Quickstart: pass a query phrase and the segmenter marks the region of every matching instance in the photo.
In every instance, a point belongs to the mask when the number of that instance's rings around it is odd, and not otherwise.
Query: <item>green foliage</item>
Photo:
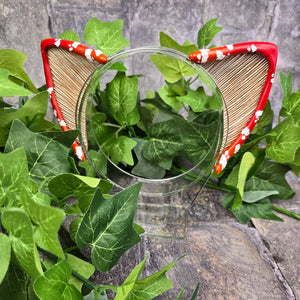
[[[266,150],[266,154],[272,159],[280,163],[286,163],[291,162],[295,159],[296,151],[298,150],[300,143],[300,127],[297,125],[292,117],[288,117],[278,124],[271,132],[277,135],[267,137],[268,146]]]
[[[9,75],[10,75],[9,71],[5,69],[0,69],[0,87],[1,95],[5,97],[22,96],[28,96],[32,94],[32,92],[15,83],[9,79]]]
[[[205,24],[204,25],[198,32],[197,44],[199,49],[207,47],[212,40],[218,32],[222,31],[223,28],[218,26],[216,26],[217,20],[218,19],[211,19]]]
[[[114,266],[121,255],[131,247],[140,241],[140,238],[133,226],[133,220],[136,209],[138,196],[141,186],[140,182],[115,195],[110,198],[104,198],[100,190],[96,190],[95,194],[88,209],[85,214],[79,227],[76,236],[76,243],[81,248],[90,246],[92,249],[91,259],[95,267],[103,272],[110,270]]]
[[[34,93],[38,93],[38,91],[25,71],[23,66],[26,59],[26,55],[24,53],[11,49],[0,49],[0,68],[8,70],[11,78],[12,80],[20,85],[25,84],[29,91],[33,92]],[[2,95],[2,90],[0,86],[0,96],[4,96],[6,95]],[[21,95],[25,95],[27,94],[23,94]]]
[[[37,295],[41,300],[64,299],[70,299],[79,300],[83,299],[81,294],[74,285],[69,283],[70,277],[71,279],[72,269],[68,263],[68,262],[63,260],[47,270],[44,274],[37,279],[34,284],[34,290]]]
[[[176,59],[172,57],[168,57],[161,55],[150,55],[150,58],[155,65],[160,71],[164,77],[167,82],[173,83],[179,81],[182,77],[186,76],[188,77],[192,77],[196,75],[195,71],[182,62],[181,62]]]
[[[77,34],[71,30],[68,30],[62,33],[62,34],[58,36],[59,39],[70,40],[70,41],[79,42],[79,43],[81,42],[79,37],[78,34]]]
[[[91,18],[87,23],[84,32],[84,40],[91,45],[95,45],[99,49],[107,56],[113,55],[129,45],[129,41],[124,38],[122,34],[123,24],[123,20],[119,20],[112,22],[104,22],[99,20],[95,18]]]
[[[114,117],[121,125],[125,122],[128,122],[128,114],[132,112],[136,106],[138,90],[138,82],[136,76],[130,77],[126,77],[125,72],[118,72],[114,79],[106,85],[106,88],[102,94],[101,93],[103,104],[105,107]]]
[[[17,119],[23,122],[25,126],[29,128],[32,131],[44,131],[59,130],[59,126],[51,122],[44,119],[46,115],[47,111],[48,103],[48,92],[41,92],[28,100],[19,110],[12,111],[6,112],[6,110],[0,111],[0,117],[1,121],[0,126],[0,147],[4,147],[7,140],[9,131],[13,120]]]
[[[160,42],[161,46],[166,47],[173,49],[174,49],[187,55],[188,55],[194,51],[197,51],[198,49],[195,44],[181,45],[179,44],[173,39],[163,32],[160,32]]]
[[[281,83],[283,90],[282,108],[280,114],[279,123],[273,128],[269,124],[271,120],[272,113],[268,104],[264,114],[249,139],[236,156],[236,160],[233,160],[237,166],[230,174],[221,176],[220,181],[226,184],[224,185],[231,190],[238,190],[237,183],[237,177],[238,171],[242,166],[238,159],[245,151],[249,151],[254,155],[255,159],[245,181],[241,184],[240,188],[244,189],[244,194],[238,203],[240,205],[235,205],[238,196],[238,192],[229,191],[224,197],[223,204],[226,208],[230,209],[240,222],[246,224],[252,218],[261,218],[281,221],[283,220],[273,213],[272,199],[277,199],[286,200],[292,198],[295,194],[285,178],[285,174],[290,171],[299,176],[299,150],[300,140],[298,104],[299,102],[300,90],[292,93],[292,73],[286,76],[280,72]],[[252,135],[256,138],[251,139]],[[224,177],[225,181],[221,178]]]
[[[111,68],[116,71],[115,77],[101,90],[97,87],[92,95],[97,105],[91,112],[91,122],[88,126],[88,139],[100,145],[104,153],[91,148],[88,155],[93,158],[94,166],[84,162],[75,162],[70,147],[78,135],[77,131],[62,132],[58,125],[45,119],[48,105],[48,93],[41,88],[37,90],[23,68],[26,54],[10,49],[1,49],[0,55],[0,208],[2,233],[0,233],[0,298],[17,300],[82,299],[87,293],[95,299],[108,299],[104,290],[113,290],[116,294],[115,299],[153,299],[173,286],[166,274],[177,260],[148,277],[140,279],[147,257],[135,267],[121,285],[95,285],[89,280],[96,268],[103,272],[109,271],[129,248],[139,242],[144,230],[133,222],[141,185],[137,184],[113,195],[111,182],[97,178],[93,167],[97,166],[103,174],[109,172],[106,160],[106,155],[116,164],[122,164],[133,174],[147,178],[161,178],[180,174],[185,171],[178,162],[184,157],[193,165],[206,156],[213,144],[217,129],[219,113],[218,98],[206,93],[203,87],[192,89],[194,71],[173,59],[160,55],[151,55],[151,60],[164,77],[165,83],[157,92],[149,91],[145,99],[140,99],[138,83],[138,76],[128,76],[126,67],[119,63]],[[207,182],[208,186],[227,191],[222,204],[231,211],[241,223],[245,224],[252,218],[260,218],[282,221],[274,212],[273,199],[288,200],[295,194],[285,178],[287,172],[300,173],[299,127],[300,123],[299,116],[300,90],[292,92],[292,73],[286,76],[281,73],[280,77],[283,90],[282,108],[280,112],[278,125],[272,128],[273,114],[269,101],[261,118],[250,137],[241,149],[230,161],[227,168],[217,177]],[[109,56],[125,48],[129,43],[122,35],[123,21],[103,22],[94,18],[86,24],[84,35],[85,42],[95,46]],[[186,55],[199,48],[207,47],[214,37],[223,28],[216,26],[217,19],[209,20],[199,31],[197,45],[187,40],[182,46],[165,33],[160,33],[161,46],[172,48]],[[73,249],[90,247],[92,264],[68,253]],[[19,96],[19,109],[14,109],[5,103],[4,97]],[[79,37],[75,32],[68,30],[58,37],[79,42]],[[69,231],[65,230],[64,221],[66,216],[73,216]],[[66,235],[71,244],[69,248],[63,249],[61,241]],[[190,299],[196,299],[199,288],[199,283]],[[186,110],[187,117],[183,118],[177,112]],[[184,288],[176,298],[181,299],[184,294]],[[187,179],[195,180],[192,173]],[[207,83],[207,78],[203,76],[202,81]]]
[[[28,162],[29,174],[34,181],[40,185],[47,185],[47,182],[53,177],[58,174],[71,172],[71,167],[67,158],[70,150],[69,150],[78,133],[73,131],[63,132],[53,132],[50,134],[45,135],[38,133],[34,133],[27,129],[23,123],[18,120],[14,120],[11,127],[10,132],[5,148],[5,152],[10,152],[16,149],[23,147],[25,150]],[[64,137],[64,144],[56,141],[57,139],[61,139],[62,134]],[[31,145],[28,141],[32,141]]]
[[[15,263],[30,276],[34,278],[34,279],[38,277],[43,273],[37,250],[35,243],[34,236],[33,227],[30,219],[26,212],[20,208],[11,208],[7,209],[2,213],[1,220],[3,226],[8,233],[11,244],[12,249],[15,259]]]
[[[10,240],[8,236],[2,233],[0,233],[0,252],[1,250],[0,263],[1,267],[0,272],[0,283],[2,282],[8,269],[10,261],[11,255],[11,245]]]

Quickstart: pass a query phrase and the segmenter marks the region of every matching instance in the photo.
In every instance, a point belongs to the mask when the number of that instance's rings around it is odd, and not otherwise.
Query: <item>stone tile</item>
[[[49,1],[49,13],[51,16],[51,33],[54,38],[66,30],[72,30],[76,32],[81,39],[82,43],[86,44],[83,39],[85,24],[92,18],[97,18],[102,21],[107,22],[115,21],[122,18],[124,22],[124,35],[128,40],[129,36],[129,31],[128,27],[130,24],[127,15],[127,6],[125,2],[117,0],[118,1],[88,1],[84,2],[80,1],[73,1],[71,5],[65,1],[55,0]]]
[[[278,214],[284,221],[283,223],[274,221],[253,219],[252,221],[257,230],[274,258],[281,272],[295,294],[296,299],[300,299],[300,264],[299,260],[300,246],[300,221],[278,213]],[[300,186],[295,184],[293,186],[295,191],[297,192],[295,196],[292,200],[284,201],[276,201],[276,205],[295,212],[296,213],[300,214]]]
[[[186,287],[183,299],[189,299],[198,282],[201,283],[197,299],[243,299],[275,300],[292,299],[283,285],[279,280],[267,255],[261,254],[268,251],[254,233],[254,229],[231,224],[209,223],[188,231],[185,239],[179,239],[152,237],[144,237],[140,245],[129,251],[122,258],[120,263],[107,274],[101,274],[96,278],[96,282],[117,284],[116,281],[121,282],[126,278],[134,266],[145,257],[149,251],[150,255],[142,277],[149,276],[184,254],[189,254],[180,259],[167,274],[168,278],[173,282],[173,288],[155,299],[175,299],[182,288]]]
[[[152,239],[148,241],[147,246],[152,254],[147,269],[148,275],[157,267],[161,268],[175,258],[185,253],[190,254],[183,258],[167,273],[175,287],[166,294],[156,299],[175,299],[181,288],[186,284],[187,287],[184,299],[188,299],[191,295],[193,290],[198,282],[200,283],[200,291],[197,299],[289,299],[288,295],[276,276],[270,262],[263,259],[259,252],[263,249],[258,249],[259,243],[255,245],[251,237],[251,229],[246,230],[246,233],[235,225],[225,224],[209,223],[188,232],[187,239],[178,241],[172,240]]]
[[[23,1],[1,1],[0,6],[0,48],[8,48],[20,51],[26,54],[27,58],[25,62],[25,69],[34,84],[38,87],[45,83],[40,52],[40,44],[41,40],[49,35],[47,5],[47,1],[45,0],[37,1],[25,0]]]
[[[175,299],[182,288],[186,285],[186,290],[183,299],[189,299],[198,282],[200,283],[200,291],[197,299],[293,299],[293,293],[281,273],[268,249],[262,241],[256,229],[238,223],[234,217],[222,207],[221,201],[224,194],[205,187],[199,197],[195,199],[200,187],[196,185],[179,194],[163,198],[142,198],[137,214],[136,222],[146,228],[146,233],[142,238],[141,243],[128,251],[114,268],[106,274],[98,274],[93,277],[97,283],[108,284],[121,284],[136,265],[150,253],[145,269],[142,275],[144,277],[149,276],[184,254],[189,254],[179,260],[167,274],[175,287],[156,299]]]

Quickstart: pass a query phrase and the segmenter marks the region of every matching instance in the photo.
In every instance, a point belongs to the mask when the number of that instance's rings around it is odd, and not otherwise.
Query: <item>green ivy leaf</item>
[[[183,103],[185,103],[189,105],[191,109],[195,112],[201,112],[206,110],[210,107],[208,107],[209,100],[214,96],[207,96],[205,92],[203,87],[199,87],[196,91],[189,89],[187,95],[177,97],[177,100]]]
[[[144,260],[135,267],[126,279],[121,286],[117,287],[117,292],[115,297],[114,300],[119,300],[128,299],[129,295],[133,289],[135,284],[140,276],[143,270],[147,259],[148,259],[148,255],[147,255]]]
[[[174,120],[175,121],[174,125],[177,126],[181,141],[182,145],[183,145],[180,154],[194,164],[198,164],[203,158],[207,156],[206,160],[212,160],[212,155],[214,154],[216,141],[215,137],[218,132],[219,128],[219,124],[217,120],[215,120],[212,122],[204,124],[199,124],[195,122],[190,122],[180,117],[175,117]],[[210,161],[209,168],[213,167],[212,166],[212,161]],[[202,163],[200,167],[205,167]],[[210,154],[212,150],[214,153]]]
[[[154,179],[159,179],[164,177],[165,173],[165,169],[148,160],[143,156],[142,151],[143,148],[147,141],[146,140],[138,139],[134,139],[137,143],[135,147],[134,146],[134,151],[137,157],[138,161],[134,168],[132,169],[131,173],[135,175],[140,176],[147,178]]]
[[[218,19],[210,19],[198,32],[198,36],[197,41],[198,47],[199,49],[207,47],[212,40],[218,32],[219,32],[224,28],[216,26]]]
[[[253,203],[268,197],[272,195],[278,195],[278,191],[245,191],[243,197],[243,202],[249,203]]]
[[[133,221],[136,209],[139,192],[141,187],[141,182],[124,190],[108,199],[103,197],[99,189],[97,190],[93,199],[81,223],[76,235],[76,243],[81,248],[92,246],[92,254],[91,256],[93,264],[97,269],[103,272],[110,270],[115,264],[122,254],[131,247],[140,241],[140,237],[133,228]]]
[[[289,96],[288,100],[285,105],[285,107],[282,107],[280,111],[280,116],[287,117],[291,116],[296,117],[295,123],[297,120],[297,115],[299,121],[300,105],[300,88],[299,90]]]
[[[287,182],[285,178],[285,174],[291,169],[283,164],[281,164],[267,160],[265,160],[258,171],[247,181],[245,187],[245,191],[278,191],[278,195],[272,195],[272,199],[279,199],[283,200],[292,198],[295,193]]]
[[[164,55],[158,55],[154,54],[149,56],[151,60],[162,74],[167,82],[173,83],[178,81],[182,79],[184,77],[192,77],[196,75],[196,71],[186,64],[179,60],[172,57],[168,57]]]
[[[8,231],[11,244],[15,259],[18,265],[28,274],[34,278],[36,278],[43,273],[34,239],[33,234],[33,229],[30,218],[22,209],[18,208],[13,208],[5,210],[2,214],[1,219],[3,227]]]
[[[130,293],[126,299],[130,300],[134,300],[143,299],[148,300],[152,299],[161,294],[169,289],[173,286],[171,281],[166,277],[166,272],[170,270],[178,260],[184,256],[182,256],[177,259],[157,272],[141,280],[136,281]]]
[[[95,272],[95,267],[91,264],[81,259],[76,256],[69,254],[66,255],[66,260],[69,265],[73,271],[77,272],[78,274],[87,279]],[[83,285],[83,281],[79,279],[73,275],[72,274],[70,278],[68,281],[69,284],[74,285],[79,292],[81,292],[81,289]],[[55,262],[49,259],[48,258],[45,262],[44,260],[44,265],[49,269],[55,265]]]
[[[106,87],[102,96],[103,103],[106,108],[115,118],[122,126],[127,120],[127,115],[133,111],[136,106],[137,101],[138,89],[138,81],[136,76],[127,77],[124,72],[118,72],[112,81],[106,85]]]
[[[79,300],[83,300],[81,293],[76,289],[74,285],[69,283],[70,278],[72,273],[72,269],[66,260],[63,260],[55,265],[45,272],[44,276],[38,277],[34,283],[34,290],[38,297],[42,300],[65,299]]]
[[[70,197],[76,197],[78,200],[78,204],[81,211],[85,213],[98,187],[104,193],[108,193],[112,187],[112,184],[107,181],[102,179],[76,175],[72,174],[62,174],[56,176],[50,180],[48,187],[51,193],[59,199],[66,199]]]
[[[0,68],[0,95],[4,97],[24,96],[28,96],[32,94],[33,93],[29,90],[15,83],[9,79],[10,72],[8,70]]]
[[[110,56],[118,52],[129,45],[131,43],[126,39],[122,36],[123,24],[123,20],[119,20],[112,22],[104,22],[99,20],[95,18],[91,18],[87,23],[84,32],[84,40],[88,43],[92,45],[96,45],[96,47],[102,51],[106,56]]]
[[[6,234],[0,233],[0,254],[1,252],[0,261],[0,285],[3,280],[6,274],[9,267],[11,254],[11,245],[10,240]]]
[[[299,167],[300,165],[300,148],[298,148],[296,152],[294,160],[289,163],[291,166],[295,166]]]
[[[254,157],[250,152],[246,152],[243,156],[240,165],[232,171],[225,181],[225,184],[233,188],[237,191],[231,208],[233,210],[237,209],[242,203],[243,196],[244,192],[244,189],[248,174],[255,161]]]
[[[135,107],[133,111],[129,112],[126,116],[126,123],[129,125],[136,125],[140,120],[140,115],[139,111],[137,107]],[[119,120],[122,118],[118,118]]]
[[[248,203],[244,202],[237,208],[233,210],[231,208],[234,202],[235,197],[235,193],[233,192],[225,195],[223,202],[224,207],[225,207],[231,210],[238,220],[243,224],[247,224],[250,219],[253,218],[267,219],[268,220],[283,221],[283,220],[273,213],[272,206],[269,199],[267,198],[262,199],[257,201],[253,203]]]
[[[282,107],[286,107],[285,108],[288,106],[288,102],[290,97],[292,93],[292,73],[291,70],[287,76],[286,76],[281,72],[279,73],[281,84],[282,89],[283,93],[282,102]]]
[[[136,142],[132,139],[126,136],[120,136],[112,139],[104,146],[103,147],[104,152],[110,157],[113,163],[117,164],[120,162],[124,162],[131,166],[134,165],[134,161],[132,155],[132,149],[136,146]]]
[[[178,100],[177,99],[178,94],[173,90],[166,84],[166,85],[159,89],[158,93],[162,100],[171,107],[174,111],[178,112],[183,106],[181,102]]]
[[[16,265],[11,262],[7,271],[5,277],[0,285],[0,299],[11,300],[28,300],[28,286],[29,276],[21,269]]]
[[[164,168],[169,169],[175,156],[177,156],[179,151],[183,149],[183,145],[178,131],[177,125],[173,119],[162,122],[153,124],[149,130],[149,134],[151,139],[147,141],[142,150],[142,155],[148,160]]]
[[[79,207],[82,212],[85,213],[94,195],[97,188],[99,188],[104,193],[108,193],[112,187],[112,184],[103,179],[93,178],[85,176],[80,176],[72,174],[62,174],[57,176],[50,180],[48,187],[51,193],[59,199],[66,199],[73,196],[77,198]]]
[[[0,111],[0,118],[1,122],[0,127],[0,147],[4,147],[8,136],[12,121],[18,119],[24,123],[31,131],[53,130],[57,129],[60,130],[59,126],[55,124],[44,119],[46,115],[48,106],[48,92],[46,91],[40,93],[28,100],[22,108],[13,112]]]
[[[25,83],[30,91],[34,93],[38,93],[38,91],[34,85],[25,71],[23,66],[26,59],[26,55],[23,53],[16,50],[10,49],[0,49],[0,68],[5,69],[7,69],[12,77]]]
[[[28,167],[25,150],[21,148],[10,153],[4,154],[0,153],[0,207],[4,204],[7,208],[15,205],[19,206],[21,202],[20,200],[23,191],[22,187],[29,184]]]
[[[65,31],[57,37],[60,39],[62,39],[76,42],[81,43],[80,39],[78,35],[78,34],[71,30],[67,30]]]
[[[85,169],[85,172],[86,176],[91,177],[97,177],[97,172],[96,172],[94,167],[96,167],[101,173],[104,177],[107,173],[107,159],[103,152],[101,150],[97,151],[93,150],[89,150],[88,153],[89,158],[93,161],[93,165],[92,165],[90,160],[89,159],[83,162],[81,161],[79,162],[79,166],[84,169]]]
[[[295,124],[293,118],[289,117],[284,120],[277,125],[271,132],[276,133],[276,136],[267,136],[267,144],[266,154],[272,159],[280,163],[285,163],[293,161],[295,158],[296,151],[298,150],[300,143],[300,127]]]
[[[215,121],[208,125],[199,124],[194,122],[190,122],[180,117],[176,116],[173,119],[158,123],[152,125],[149,130],[149,136],[151,137],[145,144],[142,151],[143,157],[149,161],[166,169],[170,168],[173,160],[177,156],[181,156],[195,164],[199,163],[208,153],[212,149],[214,150],[215,135],[218,129],[218,122]]]
[[[198,50],[197,46],[196,45],[188,44],[181,45],[179,44],[164,32],[160,32],[160,44],[161,46],[171,48],[181,52],[187,55],[191,54],[193,52]]]
[[[125,63],[119,62],[114,63],[109,69],[112,70],[114,70],[124,72],[128,71],[127,70],[127,69],[124,64]]]
[[[51,178],[62,173],[67,173],[72,171],[68,159],[71,143],[70,141],[74,141],[77,135],[77,131],[71,131],[52,133],[52,139],[38,133],[34,133],[27,129],[23,123],[18,120],[14,120],[12,124],[9,136],[5,148],[5,152],[10,152],[18,148],[23,147],[25,150],[27,156],[29,173],[32,179],[39,184],[44,184]],[[62,134],[65,135],[65,140],[70,142],[68,147],[56,141],[55,138],[61,139]]]
[[[24,189],[22,200],[23,205],[25,210],[32,222],[35,226],[34,235],[34,239],[37,245],[42,248],[62,258],[65,257],[60,243],[58,239],[58,232],[63,221],[65,217],[65,214],[63,210],[55,207],[49,206],[39,203],[35,202]]]

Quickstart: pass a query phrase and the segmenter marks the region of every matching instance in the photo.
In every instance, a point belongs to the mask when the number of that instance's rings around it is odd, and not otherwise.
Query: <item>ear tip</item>
[[[196,62],[199,61],[199,57],[198,56],[200,53],[199,49],[198,51],[196,51],[192,52],[189,56],[190,61]]]

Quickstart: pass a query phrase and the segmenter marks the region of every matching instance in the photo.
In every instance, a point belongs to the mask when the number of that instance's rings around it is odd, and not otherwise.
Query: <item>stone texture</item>
[[[297,299],[300,299],[300,275],[299,260],[300,246],[299,231],[300,233],[300,223],[299,221],[281,214],[277,214],[284,220],[284,223],[257,219],[253,220],[254,225],[259,233],[264,242],[271,253],[284,277],[289,283],[294,294]],[[300,188],[299,184],[293,184],[292,186],[297,194],[294,198],[288,201],[276,201],[275,205],[292,211],[296,213],[300,214],[300,201],[299,196]]]
[[[34,84],[38,87],[45,83],[40,52],[40,43],[43,38],[51,36],[48,25],[49,19],[47,9],[47,0],[36,1],[26,0],[24,1],[0,1],[0,48],[11,48],[23,52],[27,55],[27,59],[25,63],[25,69]]]
[[[279,46],[279,54],[277,72],[270,98],[276,111],[279,109],[281,98],[280,80],[278,75],[279,71],[293,71],[295,87],[299,87],[300,75],[300,45],[300,31],[299,27],[300,11],[300,5],[298,0],[286,1],[282,0],[256,1],[239,1],[227,0],[221,2],[217,0],[195,0],[184,2],[178,0],[161,2],[157,0],[143,1],[133,0],[125,1],[115,0],[111,1],[103,0],[76,1],[68,2],[60,0],[51,0],[31,1],[27,0],[22,2],[16,1],[0,1],[0,48],[11,47],[24,52],[29,56],[26,65],[30,76],[37,85],[44,84],[44,79],[39,50],[40,39],[50,36],[55,37],[66,30],[71,29],[79,33],[82,39],[85,24],[91,17],[96,17],[104,21],[112,21],[122,18],[124,22],[124,34],[131,42],[132,47],[159,44],[159,32],[164,31],[182,44],[187,38],[196,43],[198,29],[210,18],[218,18],[218,25],[224,28],[215,40],[214,43],[220,46],[230,43],[254,40],[274,42]]]
[[[234,225],[214,223],[204,224],[197,228],[188,230],[187,239],[181,240],[156,238],[148,238],[144,246],[151,251],[152,255],[147,266],[147,275],[169,263],[177,257],[183,254],[188,253],[189,254],[175,264],[175,266],[167,273],[174,285],[174,288],[156,299],[175,299],[183,286],[187,287],[183,298],[188,300],[199,281],[200,289],[197,299],[288,299],[288,295],[274,273],[271,265],[260,256],[255,244],[250,240],[248,235]]]
[[[263,241],[255,228],[239,224],[231,214],[222,208],[221,201],[224,194],[205,187],[199,197],[195,198],[200,187],[196,185],[191,188],[179,194],[164,198],[142,198],[136,217],[136,222],[146,228],[146,235],[142,236],[142,241],[122,257],[117,265],[108,274],[97,273],[93,278],[97,284],[121,284],[129,274],[132,269],[149,253],[150,255],[146,264],[142,277],[149,276],[184,254],[188,254],[178,261],[175,265],[167,274],[173,284],[173,288],[155,299],[175,299],[182,288],[186,287],[183,299],[189,299],[199,281],[200,289],[197,299],[257,299],[261,300],[278,299],[295,299],[293,291],[290,287],[291,283],[273,258],[272,253]],[[148,210],[148,218],[144,218],[144,210],[147,203],[152,209]],[[282,255],[285,251],[284,247],[278,249]],[[296,252],[291,249],[291,253],[295,256]],[[113,293],[108,294],[113,298]]]
[[[174,289],[158,299],[174,299],[183,286],[188,285],[184,299],[188,299],[197,283],[200,282],[199,299],[300,299],[299,274],[299,222],[285,217],[285,223],[257,220],[253,220],[254,228],[240,225],[221,205],[222,194],[206,188],[201,195],[195,199],[199,187],[195,186],[185,192],[163,199],[141,199],[136,221],[145,227],[148,235],[142,238],[142,242],[126,253],[115,268],[107,274],[96,273],[93,279],[98,283],[106,283],[121,284],[133,268],[150,250],[150,256],[143,277],[151,274],[185,253],[191,253],[178,262],[168,275],[174,283]],[[40,0],[8,1],[0,0],[0,48],[12,48],[28,54],[25,68],[35,84],[39,86],[45,83],[40,52],[40,41],[45,37],[55,37],[69,29],[76,31],[82,39],[85,24],[90,18],[95,17],[103,21],[112,21],[122,18],[124,22],[124,36],[131,41],[131,47],[150,45],[159,45],[159,32],[164,31],[180,43],[188,39],[196,43],[198,29],[211,18],[218,18],[218,25],[225,28],[213,42],[219,46],[231,43],[254,40],[274,42],[279,48],[278,67],[270,97],[277,118],[282,93],[278,73],[293,70],[294,89],[300,88],[300,4],[298,0],[238,1],[229,0],[221,1],[214,0],[168,1],[151,0],[147,1],[129,0],[90,0],[86,1]],[[299,180],[292,177],[293,187],[298,191],[293,201],[281,202],[277,205],[299,212]]]

